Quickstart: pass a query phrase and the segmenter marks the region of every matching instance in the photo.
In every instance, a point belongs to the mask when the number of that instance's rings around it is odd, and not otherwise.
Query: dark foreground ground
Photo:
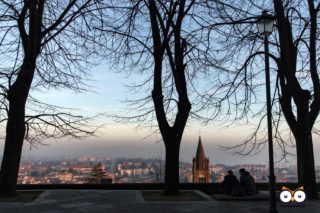
[[[3,213],[55,213],[66,212],[70,213],[85,212],[131,213],[139,213],[143,212],[154,213],[158,213],[162,212],[167,213],[213,213],[217,212],[230,213],[250,213],[254,212],[263,213],[269,211],[269,201],[266,199],[237,200],[218,200],[199,191],[194,191],[198,196],[203,197],[199,200],[179,201],[166,201],[166,198],[159,201],[147,201],[143,195],[143,191],[139,190],[76,190],[72,189],[66,190],[47,190],[43,191],[38,198],[31,202],[0,202],[0,212]],[[289,205],[277,202],[279,212],[288,213],[302,212],[305,213],[315,213],[320,212],[320,200],[315,201],[308,201],[298,205],[293,203]],[[268,197],[267,192],[262,192],[257,196],[264,197]]]

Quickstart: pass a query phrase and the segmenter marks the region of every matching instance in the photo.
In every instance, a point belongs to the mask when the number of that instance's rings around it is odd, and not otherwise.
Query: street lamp
[[[271,107],[270,81],[269,60],[268,36],[269,36],[273,29],[274,21],[274,17],[266,12],[268,11],[263,11],[261,16],[258,18],[256,22],[259,34],[264,36],[265,60],[265,68],[266,88],[267,110],[268,131],[268,135],[269,167],[269,182],[270,204],[270,208],[268,212],[273,213],[277,212],[276,201],[275,179],[274,170],[273,146],[273,142],[272,140],[273,136],[272,132]]]
[[[274,17],[266,12],[268,11],[263,11],[261,16],[259,17],[258,18],[256,22],[259,34],[267,36],[271,34],[273,30],[274,22]]]

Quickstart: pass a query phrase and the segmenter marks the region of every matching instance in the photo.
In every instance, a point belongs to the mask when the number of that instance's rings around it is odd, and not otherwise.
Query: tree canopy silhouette
[[[217,8],[217,13],[213,14],[215,22],[211,24],[210,28],[219,33],[221,63],[219,64],[226,72],[220,72],[214,82],[207,99],[207,107],[218,105],[219,109],[212,112],[210,119],[214,120],[219,116],[224,116],[227,120],[248,122],[252,117],[259,118],[254,131],[244,143],[233,147],[237,149],[239,153],[247,154],[264,146],[266,142],[266,129],[262,119],[266,117],[265,102],[259,97],[259,89],[265,84],[260,79],[263,72],[264,54],[262,49],[263,41],[262,37],[258,35],[254,21],[262,10],[267,10],[274,14],[276,24],[276,28],[270,37],[270,51],[273,85],[274,90],[273,97],[273,110],[274,138],[285,157],[288,153],[288,147],[296,146],[296,151],[299,183],[304,185],[309,198],[317,198],[315,177],[314,156],[312,138],[320,108],[319,75],[318,68],[319,60],[317,56],[319,52],[319,34],[318,27],[320,2],[311,0],[287,1],[275,0],[271,1],[242,1],[232,0],[230,1],[218,1],[212,6]],[[286,127],[291,131],[285,136]]]
[[[179,193],[179,155],[181,139],[191,111],[191,105],[197,110],[196,100],[191,103],[189,99],[191,91],[195,91],[193,86],[196,81],[196,76],[205,74],[213,64],[214,57],[211,48],[211,43],[207,37],[209,30],[203,26],[210,22],[211,9],[208,1],[183,0],[179,1],[142,0],[136,1],[128,1],[124,0],[111,3],[113,9],[108,13],[109,21],[100,29],[109,36],[110,59],[124,70],[140,73],[148,77],[141,84],[137,84],[132,87],[133,90],[145,89],[144,96],[140,99],[128,100],[130,105],[137,111],[137,115],[127,117],[119,116],[126,121],[137,122],[141,125],[151,124],[156,119],[166,149],[165,164],[165,184],[164,193],[168,195],[174,195]]]
[[[270,39],[270,46],[271,67],[274,74],[272,85],[274,89],[273,98],[273,107],[274,137],[284,157],[289,153],[287,148],[296,145],[299,182],[305,186],[309,198],[316,197],[313,150],[312,145],[312,132],[319,112],[320,102],[317,50],[319,2],[310,0],[288,1],[275,0],[271,1],[259,1],[251,0],[246,2],[235,0],[207,1],[139,1],[121,1],[113,4],[114,8],[110,14],[111,24],[102,29],[110,35],[110,58],[129,72],[138,71],[148,76],[145,81],[132,87],[135,91],[143,87],[153,91],[150,95],[129,102],[138,113],[127,119],[144,125],[156,118],[166,149],[166,174],[170,175],[164,180],[169,193],[177,192],[177,163],[179,148],[183,131],[190,115],[207,122],[221,120],[233,123],[250,123],[253,117],[258,119],[255,130],[244,143],[233,147],[238,149],[238,153],[247,154],[264,146],[266,142],[266,130],[263,120],[266,114],[265,99],[261,100],[260,91],[265,83],[260,80],[264,70],[264,53],[262,49],[263,39],[257,32],[255,23],[262,10],[270,10],[276,17],[276,29]],[[203,74],[212,84],[200,93],[201,85],[195,83],[197,78]],[[197,98],[190,102],[190,91],[195,91]],[[289,136],[285,135],[284,130],[288,124],[290,132]],[[291,140],[292,134],[295,140]]]
[[[99,38],[93,28],[101,23],[100,12],[102,12],[102,2],[94,0],[66,1],[23,0],[0,0],[0,40],[1,66],[0,70],[1,80],[1,119],[6,125],[6,130],[4,151],[0,173],[0,194],[6,196],[15,195],[17,179],[23,143],[24,139],[34,142],[46,138],[59,137],[67,135],[78,137],[86,135],[91,135],[96,131],[92,129],[87,129],[82,125],[86,125],[89,119],[81,116],[72,115],[70,110],[66,109],[58,112],[58,107],[42,103],[30,96],[30,88],[66,88],[79,91],[83,90],[84,82],[87,77],[87,70],[90,66],[89,60],[90,56],[96,55],[97,51],[102,46],[98,45]]]

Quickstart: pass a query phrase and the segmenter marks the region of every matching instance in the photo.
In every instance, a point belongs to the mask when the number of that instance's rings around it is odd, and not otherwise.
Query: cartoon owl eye
[[[304,191],[299,190],[294,193],[294,198],[296,202],[300,202],[299,203],[304,201],[306,197],[306,195]]]
[[[291,201],[292,196],[291,192],[287,191],[282,191],[280,194],[280,199],[281,201],[286,203]]]

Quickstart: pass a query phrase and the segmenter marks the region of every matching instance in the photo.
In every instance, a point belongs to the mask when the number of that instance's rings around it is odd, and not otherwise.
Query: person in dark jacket
[[[225,176],[223,181],[222,184],[223,185],[225,189],[225,193],[229,195],[231,195],[233,191],[234,188],[239,185],[239,182],[235,175],[234,175],[232,170],[229,170],[227,175]]]
[[[257,194],[256,186],[255,185],[255,181],[253,177],[251,176],[249,172],[242,168],[242,169],[239,170],[240,174],[240,187],[241,185],[244,189],[246,193],[246,195],[253,195]]]

